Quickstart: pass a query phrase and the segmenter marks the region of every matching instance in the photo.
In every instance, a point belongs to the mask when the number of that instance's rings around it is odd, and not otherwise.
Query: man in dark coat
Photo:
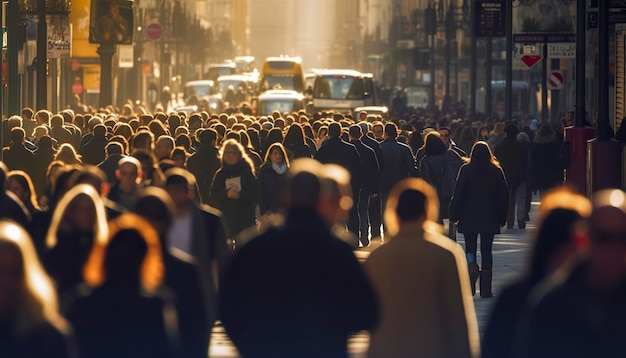
[[[349,213],[348,226],[349,231],[358,236],[359,230],[359,225],[358,200],[364,173],[363,164],[355,146],[341,139],[341,125],[338,123],[333,123],[329,125],[328,134],[329,138],[319,149],[314,158],[324,164],[336,164],[346,169],[350,174],[351,178],[350,180],[353,198],[353,205]]]
[[[350,247],[331,233],[329,223],[321,218],[316,209],[322,199],[323,183],[316,173],[321,170],[316,162],[301,158],[292,164],[287,191],[288,212],[283,226],[272,228],[251,240],[237,251],[222,283],[220,294],[220,317],[228,334],[243,356],[250,358],[263,357],[347,357],[347,335],[354,332],[373,329],[378,319],[378,305],[373,291]],[[295,167],[303,168],[296,172]]]
[[[198,206],[193,200],[196,189],[195,178],[187,171],[180,168],[168,169],[165,187],[175,206],[175,214],[167,234],[168,245],[192,256],[195,260],[200,276],[200,281],[209,327],[212,327],[216,318],[217,281],[230,259],[232,252],[228,247],[220,213],[216,210],[207,206]]]
[[[377,197],[379,192],[380,182],[380,167],[375,153],[373,149],[365,145],[360,139],[364,137],[360,125],[352,125],[349,129],[350,143],[354,145],[358,151],[363,164],[363,179],[358,201],[358,208],[360,228],[359,237],[362,246],[366,247],[370,244],[369,235],[369,226],[368,214],[370,197]]]
[[[103,124],[99,124],[94,127],[93,132],[93,136],[91,140],[80,148],[79,152],[82,157],[83,163],[88,164],[97,165],[105,159],[105,147],[108,142],[106,136],[106,128]]]
[[[398,127],[393,123],[387,123],[384,128],[383,141],[380,146],[383,157],[381,161],[381,174],[382,172],[380,191],[381,189],[381,198],[383,210],[389,193],[395,184],[404,178],[416,176],[417,172],[411,150],[409,146],[397,141],[398,133]]]
[[[495,147],[494,154],[500,163],[505,175],[509,192],[509,204],[507,216],[507,228],[513,228],[515,220],[515,202],[516,192],[521,180],[522,168],[525,163],[524,150],[521,144],[517,140],[517,135],[519,131],[518,127],[514,123],[510,123],[505,126],[504,131],[505,138]]]
[[[33,169],[34,159],[34,153],[25,147],[25,131],[20,127],[14,127],[11,131],[10,135],[11,141],[11,146],[3,148],[3,160],[9,170],[21,170],[27,173],[32,179],[34,171]]]
[[[376,196],[370,197],[370,202],[368,210],[368,215],[370,226],[371,238],[380,237],[382,221],[382,219],[380,189],[380,180],[379,183]],[[359,122],[359,127],[360,125],[363,132],[361,140],[364,144],[374,150],[379,166],[379,175],[381,175],[380,170],[382,167],[383,154],[380,148],[380,143],[374,138],[373,133],[370,132],[370,125],[366,122]]]
[[[195,177],[199,189],[202,202],[208,204],[210,197],[210,191],[212,182],[215,174],[221,165],[217,148],[215,146],[217,138],[217,132],[213,129],[199,129],[195,135],[199,143],[197,151],[188,158],[187,163],[187,168]]]
[[[65,143],[73,144],[74,139],[72,133],[63,125],[64,121],[63,117],[57,114],[53,116],[50,120],[51,130],[50,135],[58,141],[59,145]]]
[[[174,204],[166,191],[157,187],[150,187],[142,189],[134,206],[133,211],[150,222],[159,235],[161,246],[165,271],[164,283],[170,292],[165,292],[174,297],[173,302],[176,308],[182,357],[206,357],[208,350],[211,331],[207,319],[207,314],[201,287],[201,280],[197,266],[193,262],[193,258],[179,250],[172,250],[167,243],[167,232],[171,227],[175,210]]]
[[[118,167],[118,164],[121,159],[124,158],[123,151],[123,145],[118,142],[109,142],[105,147],[106,160],[105,159],[97,165],[107,176],[107,182],[112,185],[116,184],[117,178],[115,173]]]
[[[6,177],[8,173],[8,169],[4,163],[0,161],[0,218],[5,218],[10,219],[27,228],[31,218],[28,211],[20,200],[11,192],[4,189]]]

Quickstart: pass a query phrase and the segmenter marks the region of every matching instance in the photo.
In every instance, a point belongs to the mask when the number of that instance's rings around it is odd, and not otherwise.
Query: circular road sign
[[[146,35],[149,40],[151,40],[155,41],[161,39],[161,38],[163,34],[163,29],[161,25],[157,23],[150,23],[146,28]]]

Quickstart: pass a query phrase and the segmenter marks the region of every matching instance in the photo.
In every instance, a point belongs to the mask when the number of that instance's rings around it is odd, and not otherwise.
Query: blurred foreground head
[[[599,287],[604,287],[616,285],[626,278],[626,195],[623,191],[616,189],[598,191],[592,198],[593,210],[589,222],[589,235],[590,241],[589,262],[593,284]]]
[[[19,337],[29,334],[34,329],[47,322],[54,324],[61,329],[63,322],[58,313],[57,308],[56,293],[51,280],[43,268],[38,258],[29,235],[22,227],[9,220],[0,220],[0,325],[10,327],[11,331]]]
[[[161,246],[156,230],[143,218],[135,214],[126,213],[109,222],[109,237],[94,244],[88,260],[83,270],[85,282],[94,288],[106,283],[120,287],[127,287],[140,286],[145,292],[153,292],[161,283],[163,276],[163,266]]]
[[[284,206],[289,210],[306,209],[315,209],[329,225],[333,224],[339,221],[345,221],[348,212],[352,206],[352,201],[350,185],[350,174],[343,168],[333,164],[325,165],[315,160],[307,158],[301,158],[292,162],[288,174],[288,180],[283,197]]]
[[[543,196],[539,215],[539,224],[531,259],[531,268],[530,272],[533,279],[538,281],[553,272],[581,252],[587,244],[584,224],[591,214],[592,206],[590,201],[585,197],[566,187],[562,187],[549,191]]]
[[[438,218],[439,206],[438,198],[434,189],[426,181],[416,178],[407,178],[397,183],[391,191],[388,198],[384,214],[385,227],[390,235],[396,235],[402,226],[412,222],[423,223],[426,229],[434,229],[438,227],[436,223]]]

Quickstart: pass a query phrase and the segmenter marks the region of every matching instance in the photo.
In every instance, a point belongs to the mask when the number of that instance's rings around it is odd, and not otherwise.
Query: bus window
[[[268,58],[265,62],[263,66],[258,87],[259,93],[269,90],[293,90],[299,93],[304,93],[304,75],[302,69],[300,58],[278,57],[276,58]]]

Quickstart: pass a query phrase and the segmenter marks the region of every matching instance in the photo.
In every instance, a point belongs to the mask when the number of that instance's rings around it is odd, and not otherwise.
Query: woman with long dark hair
[[[304,157],[311,158],[311,150],[306,142],[304,132],[302,126],[298,123],[293,123],[289,128],[284,138],[282,143],[288,155],[288,160],[293,160]]]
[[[280,209],[281,205],[280,199],[281,193],[286,184],[286,173],[289,167],[289,159],[286,151],[282,144],[278,143],[274,143],[268,149],[264,163],[261,167],[257,180],[259,187],[259,201],[260,213],[263,217],[275,213]]]
[[[450,206],[450,222],[458,222],[458,231],[464,234],[465,240],[465,249],[473,294],[475,294],[475,283],[480,275],[480,297],[493,297],[491,289],[493,257],[492,259],[492,250],[494,235],[500,233],[500,228],[506,224],[509,196],[505,176],[503,171],[486,142],[479,141],[472,148],[469,162],[461,167]],[[482,262],[481,270],[476,261],[478,235],[480,235],[480,242]]]

